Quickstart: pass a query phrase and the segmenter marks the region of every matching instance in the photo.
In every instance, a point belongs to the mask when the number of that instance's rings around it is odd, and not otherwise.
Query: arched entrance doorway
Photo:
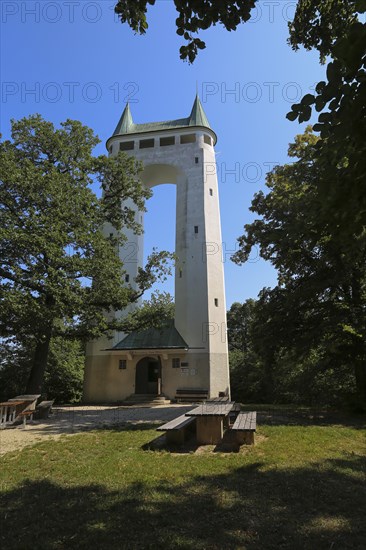
[[[145,357],[139,361],[136,366],[135,385],[135,394],[146,394],[159,395],[161,392],[161,364],[159,358],[149,357]]]

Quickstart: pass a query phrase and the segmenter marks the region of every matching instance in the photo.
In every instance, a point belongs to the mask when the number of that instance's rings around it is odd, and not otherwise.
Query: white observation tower
[[[143,162],[142,182],[149,188],[169,182],[176,185],[176,239],[175,252],[178,258],[175,273],[175,316],[170,325],[162,329],[151,329],[126,335],[115,334],[113,342],[103,339],[88,343],[84,387],[84,400],[94,402],[119,402],[132,394],[157,396],[161,394],[171,399],[185,393],[200,396],[215,397],[230,394],[227,339],[226,334],[226,309],[218,185],[214,147],[218,138],[210,126],[197,94],[190,116],[186,118],[162,122],[134,124],[129,105],[125,109],[112,136],[107,141],[107,149],[110,157],[122,150]],[[126,283],[133,285],[138,269],[142,265],[144,235],[135,235],[131,231],[127,233],[127,244],[119,249],[126,273]],[[143,213],[136,211],[136,219],[143,225]],[[164,223],[164,214],[162,210],[160,223]]]

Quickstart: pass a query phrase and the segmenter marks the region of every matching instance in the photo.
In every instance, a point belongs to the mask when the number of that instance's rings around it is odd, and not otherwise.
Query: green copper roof
[[[203,126],[209,128],[210,128],[210,125],[204,111],[200,100],[198,95],[197,93],[195,100],[189,120],[189,125],[192,126]]]
[[[129,105],[127,104],[112,136],[120,135],[141,133],[153,131],[167,130],[171,129],[188,127],[193,126],[201,126],[211,129],[210,125],[199,98],[197,94],[191,113],[189,117],[179,119],[160,122],[155,122],[140,124],[135,124],[133,121]]]
[[[174,326],[174,321],[172,320],[169,325],[158,329],[156,328],[152,328],[139,331],[133,331],[120,342],[111,349],[113,350],[123,350],[156,349],[188,349],[188,346]]]
[[[113,135],[118,135],[126,133],[128,133],[131,126],[133,126],[133,121],[129,105],[128,102],[119,121]]]

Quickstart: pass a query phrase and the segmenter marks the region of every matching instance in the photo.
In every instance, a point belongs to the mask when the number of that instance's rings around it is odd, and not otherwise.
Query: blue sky
[[[149,28],[145,37],[137,36],[125,25],[120,25],[113,12],[114,1],[3,1],[1,5],[1,76],[0,129],[4,137],[9,137],[10,118],[18,119],[36,112],[57,125],[67,118],[77,119],[94,129],[102,141],[94,153],[105,153],[104,143],[113,131],[128,98],[134,120],[138,123],[185,117],[190,113],[197,87],[205,110],[211,125],[218,135],[217,152],[227,304],[256,296],[263,286],[275,286],[276,274],[270,265],[258,259],[256,250],[246,266],[236,266],[230,260],[230,255],[236,248],[236,238],[243,233],[243,226],[255,217],[248,209],[254,193],[265,188],[265,174],[273,165],[287,162],[287,145],[305,126],[289,122],[285,117],[291,105],[313,89],[316,83],[324,78],[325,68],[319,64],[316,52],[293,52],[286,42],[288,35],[287,23],[293,14],[296,2],[282,0],[261,2],[251,21],[230,34],[219,25],[200,34],[207,45],[193,65],[181,62],[178,51],[183,42],[175,33],[176,12],[171,0],[158,0],[148,13]],[[161,249],[174,249],[175,188],[171,184],[158,187],[147,205],[145,248],[147,253],[155,246]],[[173,281],[169,280],[166,289],[173,293]]]

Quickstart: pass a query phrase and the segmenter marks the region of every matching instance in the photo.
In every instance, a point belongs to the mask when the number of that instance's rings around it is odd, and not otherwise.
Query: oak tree
[[[169,253],[152,253],[145,269],[139,268],[137,291],[123,285],[123,266],[118,254],[118,247],[124,243],[123,229],[128,227],[141,232],[141,227],[136,223],[134,209],[145,210],[144,202],[151,194],[142,184],[138,177],[141,166],[136,160],[120,152],[117,157],[93,156],[92,150],[100,141],[91,130],[77,121],[67,120],[57,129],[38,115],[12,122],[11,139],[0,142],[0,338],[31,344],[33,351],[32,366],[26,389],[26,393],[39,393],[42,387],[51,341],[54,337],[91,339],[118,328],[119,322],[114,313],[134,301],[160,277],[164,278],[169,271]],[[114,228],[112,236],[104,236],[102,228],[106,222]],[[101,186],[103,191],[102,197],[98,198],[92,189],[92,185]],[[133,200],[134,208],[120,205],[127,199]]]
[[[274,353],[281,347],[293,351],[298,360],[303,360],[311,350],[322,348],[323,363],[339,369],[346,367],[353,372],[360,400],[365,405],[366,397],[366,233],[359,235],[350,219],[348,231],[353,232],[353,245],[351,250],[347,241],[339,238],[334,220],[325,215],[320,187],[323,181],[332,176],[332,171],[328,174],[318,162],[318,138],[308,128],[304,135],[298,136],[289,149],[289,156],[298,159],[291,164],[276,167],[267,176],[268,194],[256,193],[250,210],[261,216],[252,223],[245,226],[245,234],[239,238],[240,249],[233,257],[238,264],[247,261],[252,247],[259,244],[261,257],[271,262],[278,271],[278,286],[263,292],[259,301],[262,308],[262,332],[258,325],[260,335],[268,349],[273,349]]]

